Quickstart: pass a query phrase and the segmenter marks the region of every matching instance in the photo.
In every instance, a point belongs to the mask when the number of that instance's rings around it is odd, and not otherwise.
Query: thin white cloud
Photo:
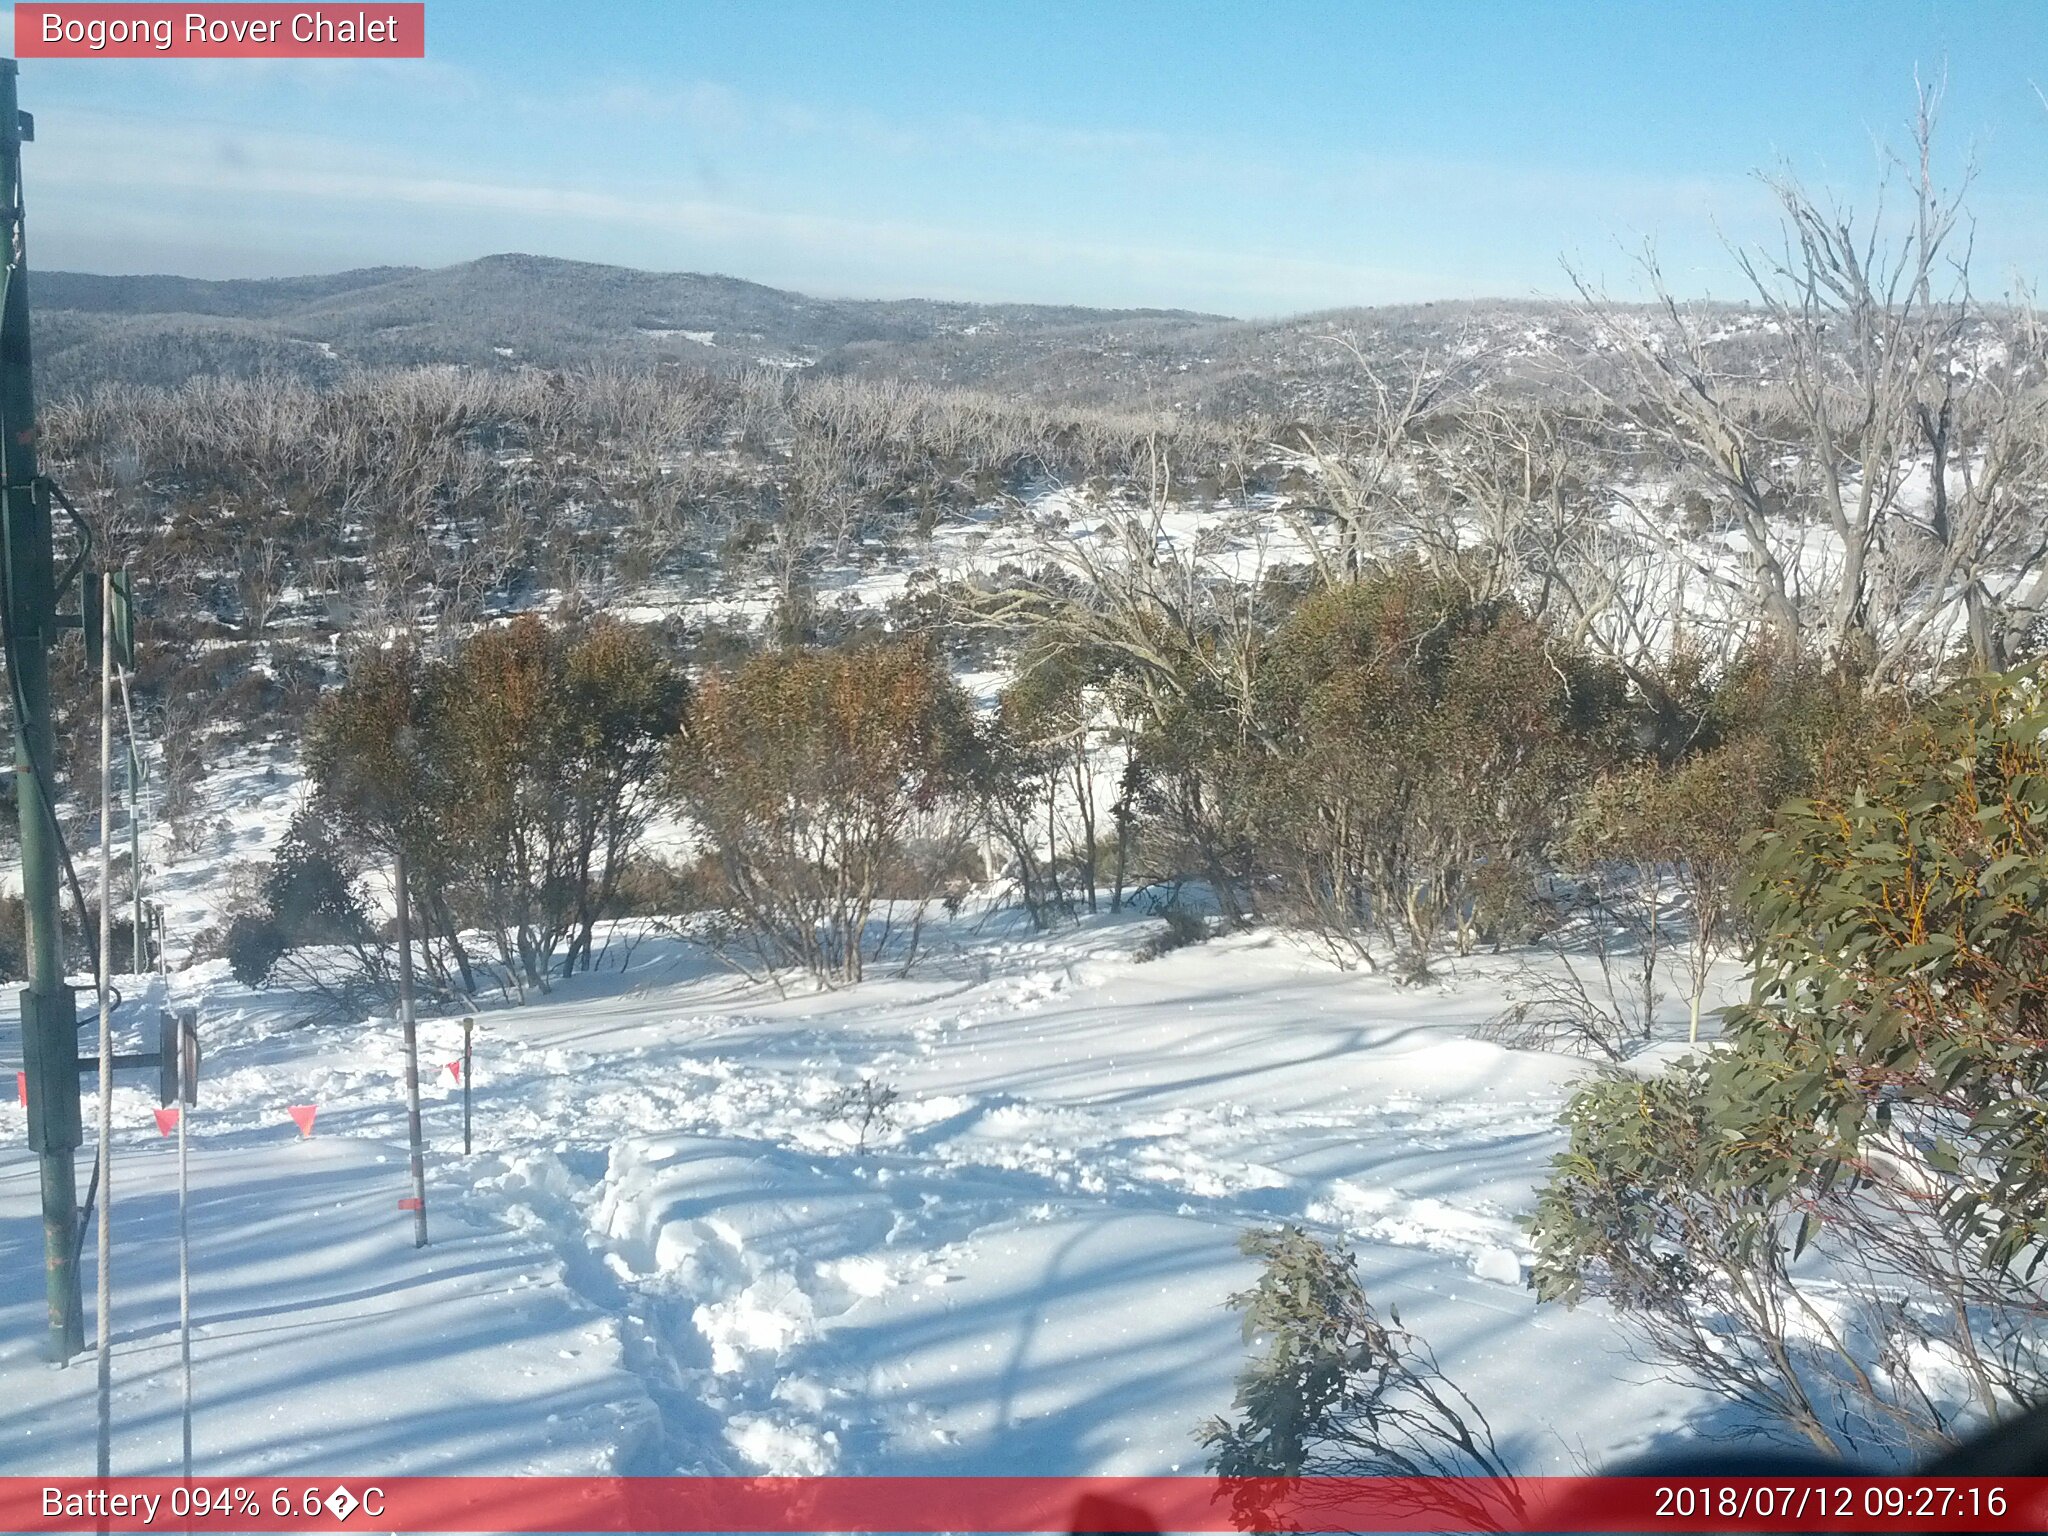
[[[1163,132],[991,118],[978,114],[953,112],[914,125],[863,110],[829,108],[785,98],[745,93],[721,82],[700,80],[656,87],[634,79],[614,79],[595,88],[588,96],[596,108],[611,117],[640,126],[680,125],[732,145],[800,140],[852,143],[879,153],[908,159],[970,152],[1034,158],[1166,155],[1185,149],[1185,142]]]
[[[61,220],[56,248],[85,263],[251,275],[371,262],[434,263],[514,248],[653,267],[710,269],[821,293],[945,296],[1188,307],[1256,314],[1353,304],[1558,290],[1564,283],[1556,253],[1670,236],[1666,271],[1689,292],[1728,286],[1730,272],[1714,229],[1746,242],[1772,229],[1768,196],[1747,175],[1672,177],[1357,155],[1320,169],[1192,148],[1149,171],[1200,185],[1218,218],[1166,234],[1138,212],[1122,230],[1098,211],[1092,223],[1042,218],[1031,208],[954,216],[892,213],[884,197],[869,200],[877,211],[821,211],[800,191],[745,196],[711,180],[612,173],[612,180],[513,179],[321,134],[282,135],[229,124],[53,107],[29,172],[37,209]],[[621,85],[607,112],[648,114],[733,141],[755,133],[843,135],[854,127],[699,81],[646,100]],[[1010,124],[988,130],[1021,154],[1079,159],[1096,147],[1089,138]],[[923,138],[906,130],[899,153],[927,153]],[[869,123],[870,149],[890,141],[887,124]],[[1640,286],[1623,265],[1620,288]]]
[[[850,251],[860,252],[868,269],[891,265],[906,274],[896,292],[934,292],[959,285],[938,275],[966,268],[1043,276],[1070,293],[1077,273],[1116,276],[1125,290],[1152,296],[1127,302],[1178,303],[1189,293],[1233,295],[1233,305],[1267,311],[1420,293],[1418,274],[1320,257],[1124,240],[1095,240],[765,208],[646,186],[629,191],[426,174],[394,162],[368,163],[358,147],[313,136],[258,136],[217,128],[188,133],[99,114],[67,113],[34,168],[37,186],[62,185],[68,197],[144,202],[203,197],[211,208],[237,203],[265,222],[284,216],[280,203],[340,208],[411,225],[427,219],[457,225],[481,215],[510,216],[535,233],[599,226],[659,233],[689,250],[771,249],[827,272]]]
[[[485,80],[470,68],[436,59],[254,57],[240,58],[97,58],[31,59],[24,62],[23,92],[32,94],[41,84],[65,91],[82,84],[138,98],[193,95],[219,106],[276,101],[280,92],[289,92],[292,98],[360,102],[366,91],[380,97],[394,95],[454,106],[486,95]],[[11,16],[4,22],[11,34]]]

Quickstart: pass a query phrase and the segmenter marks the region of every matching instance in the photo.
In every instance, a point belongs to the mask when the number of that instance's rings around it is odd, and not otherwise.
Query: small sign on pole
[[[153,1112],[161,1135],[167,1137],[178,1124],[180,1112],[177,1106],[158,1108]]]
[[[197,1029],[197,1012],[193,1009],[185,1009],[179,1015],[178,1053],[179,1063],[179,1093],[184,1105],[196,1107],[201,1055]]]

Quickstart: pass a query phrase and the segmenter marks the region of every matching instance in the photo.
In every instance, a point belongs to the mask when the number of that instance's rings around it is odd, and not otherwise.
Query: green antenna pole
[[[39,1156],[44,1225],[50,1358],[66,1362],[84,1343],[77,1268],[78,1226],[75,1157],[81,1138],[76,1003],[65,977],[59,901],[57,830],[46,790],[54,757],[49,697],[49,650],[57,635],[55,564],[49,498],[38,472],[21,172],[21,147],[33,126],[17,106],[17,61],[0,58],[0,284],[0,523],[3,527],[5,647],[16,733],[15,758],[27,943],[28,984],[20,996],[24,1062],[28,1080],[30,1144]]]

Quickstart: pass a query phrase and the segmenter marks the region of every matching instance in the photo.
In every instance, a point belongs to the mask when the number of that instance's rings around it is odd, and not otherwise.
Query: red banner
[[[1512,1532],[1639,1531],[2033,1531],[2048,1529],[2048,1478],[1670,1477],[1489,1479],[1393,1478],[1216,1479],[1212,1478],[415,1478],[81,1479],[0,1477],[0,1531],[115,1531],[272,1532],[371,1530],[382,1532],[968,1532],[1491,1531]]]
[[[14,12],[15,53],[24,58],[424,58],[424,3],[354,4],[304,4],[243,3],[182,5],[150,3],[15,4]]]

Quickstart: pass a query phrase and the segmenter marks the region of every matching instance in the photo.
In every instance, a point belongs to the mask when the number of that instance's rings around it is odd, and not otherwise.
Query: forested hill
[[[1057,306],[815,298],[726,276],[654,272],[510,253],[439,269],[379,268],[295,278],[211,281],[164,275],[110,276],[54,271],[33,274],[38,353],[46,389],[62,391],[106,380],[167,384],[196,373],[269,371],[316,378],[352,364],[570,365],[596,359],[811,366],[850,346],[916,346],[949,337],[995,338],[1080,329],[1214,326],[1222,318],[1168,310],[1116,311]]]
[[[727,369],[764,367],[824,375],[899,379],[1071,406],[1160,409],[1212,418],[1324,419],[1373,413],[1376,384],[1423,375],[1521,398],[1551,396],[1606,374],[1607,361],[1579,307],[1547,299],[1473,300],[1343,309],[1283,318],[1246,320],[1177,310],[816,298],[723,275],[655,272],[511,253],[438,269],[392,267],[253,281],[39,272],[32,277],[40,387],[49,399],[111,383],[173,385],[196,375],[269,376],[326,384],[352,368],[452,364],[493,371],[603,364]],[[1779,372],[1772,327],[1748,306],[1689,306],[1717,373],[1761,379]]]

